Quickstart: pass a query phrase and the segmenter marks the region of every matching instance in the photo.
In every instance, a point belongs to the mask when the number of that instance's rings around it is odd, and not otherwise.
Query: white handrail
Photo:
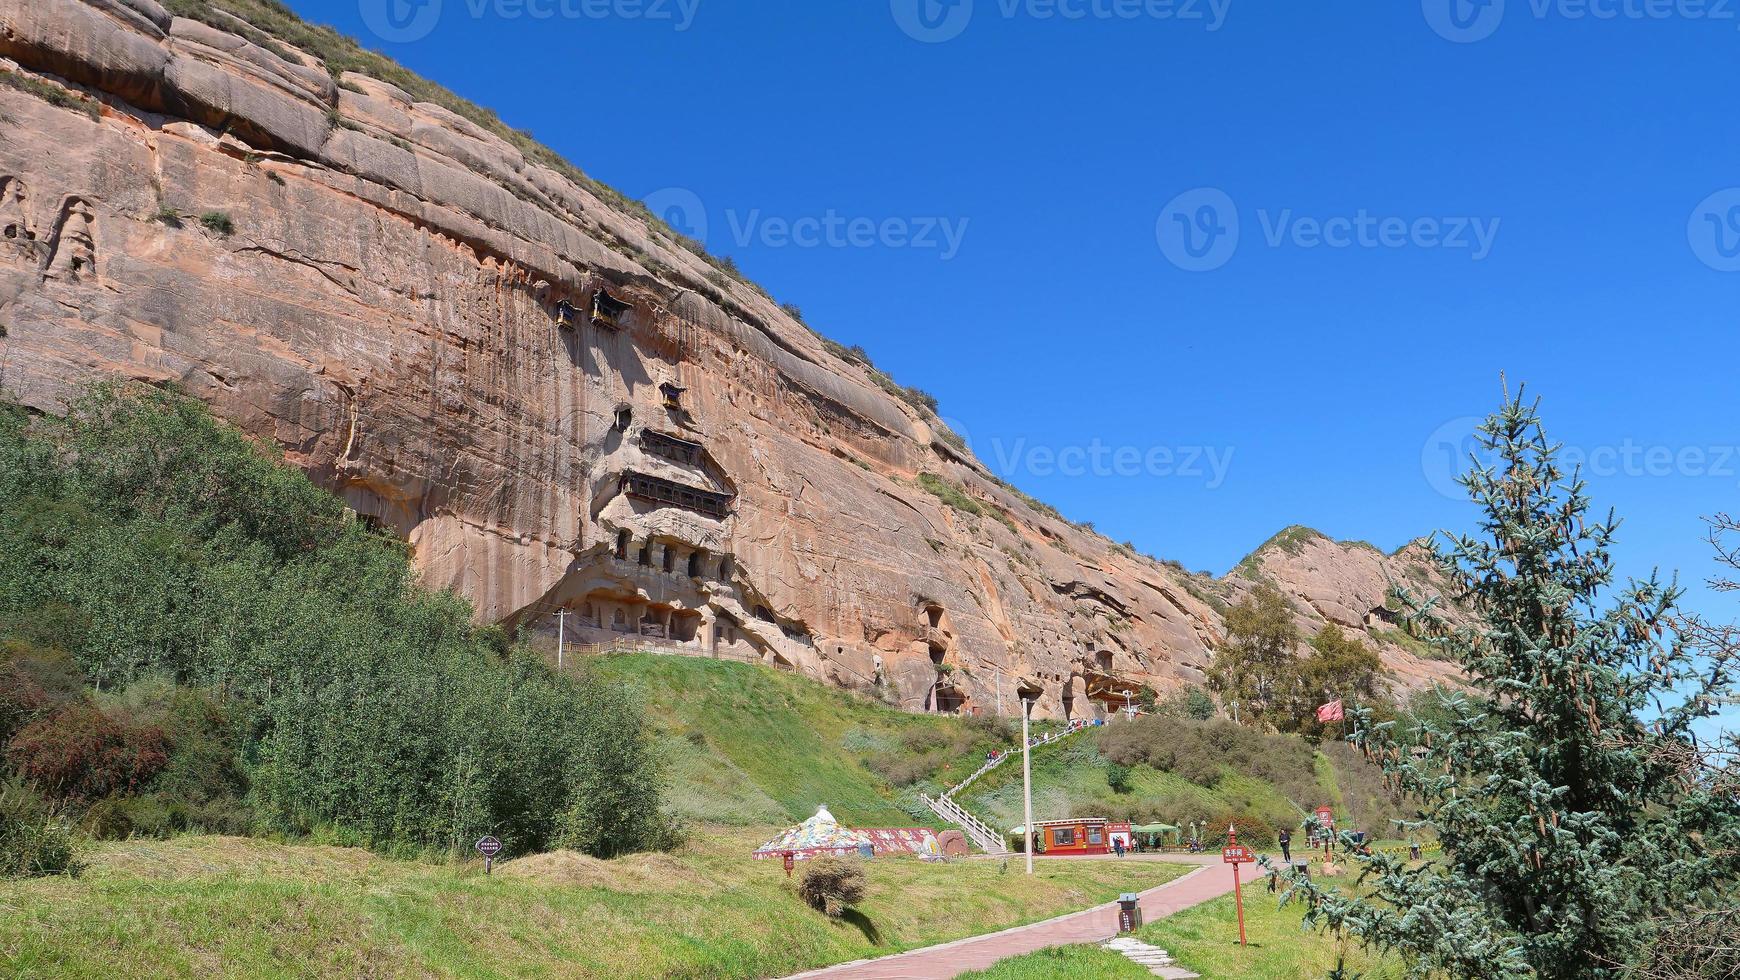
[[[988,854],[1001,855],[1010,853],[1002,836],[953,799],[954,795],[962,791],[978,778],[1021,752],[1025,746],[1005,751],[984,764],[976,771],[934,799],[921,795],[921,799],[943,820],[960,826],[969,838]],[[1033,747],[1042,746],[1095,726],[1085,723],[1069,727],[1063,733],[1037,738]]]

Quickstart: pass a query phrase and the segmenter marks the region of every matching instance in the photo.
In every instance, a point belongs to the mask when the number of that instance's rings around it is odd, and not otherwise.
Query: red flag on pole
[[[1317,720],[1321,723],[1335,722],[1344,720],[1344,713],[1343,702],[1338,699],[1318,707],[1316,714]]]

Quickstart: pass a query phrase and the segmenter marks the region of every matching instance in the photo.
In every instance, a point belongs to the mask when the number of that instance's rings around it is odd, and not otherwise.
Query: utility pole
[[[565,641],[565,620],[566,606],[558,609],[558,673],[562,671],[564,667]]]
[[[1031,768],[1030,764],[1031,746],[1029,735],[1029,719],[1032,701],[1021,698],[1023,717],[1022,731],[1023,745],[1024,822],[1025,853],[1026,873],[1030,877],[1033,873],[1034,832],[1031,793]]]

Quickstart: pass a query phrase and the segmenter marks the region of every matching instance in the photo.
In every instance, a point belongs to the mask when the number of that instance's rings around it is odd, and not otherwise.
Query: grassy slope
[[[1336,765],[1322,753],[1315,757],[1315,782],[1321,794],[1318,800],[1289,800],[1276,787],[1247,775],[1228,771],[1210,787],[1202,786],[1171,773],[1144,766],[1131,767],[1129,793],[1116,794],[1107,783],[1105,761],[1092,734],[1036,749],[1033,756],[1034,812],[1036,820],[1085,815],[1156,817],[1162,822],[1177,823],[1192,813],[1251,812],[1276,827],[1296,825],[1310,809],[1327,802],[1344,811],[1344,794]],[[970,810],[994,826],[1014,827],[1022,821],[1020,767],[1011,763],[976,781],[959,799]]]
[[[806,818],[824,803],[845,824],[861,826],[941,826],[916,800],[916,789],[895,786],[870,764],[931,772],[927,792],[952,783],[977,768],[988,748],[1004,746],[1003,740],[956,718],[915,715],[787,673],[755,665],[705,659],[629,654],[603,658],[599,669],[643,693],[655,722],[666,735],[667,756],[672,766],[674,806],[691,819],[722,823],[774,823]]]
[[[25,977],[288,976],[468,976],[752,977],[773,975],[965,937],[1109,901],[1122,891],[1152,887],[1189,870],[1177,865],[1100,862],[1047,863],[1032,880],[991,860],[929,865],[907,858],[870,862],[870,894],[848,921],[832,921],[802,905],[788,889],[778,863],[749,861],[746,854],[768,828],[702,833],[675,855],[639,856],[608,862],[557,856],[528,857],[485,878],[479,867],[396,861],[358,850],[212,837],[98,845],[84,877],[0,882],[0,975]]]

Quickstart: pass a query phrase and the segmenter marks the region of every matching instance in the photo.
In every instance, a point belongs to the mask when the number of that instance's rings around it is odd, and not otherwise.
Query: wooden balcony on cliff
[[[594,324],[611,330],[620,330],[622,326],[622,319],[632,308],[631,304],[618,299],[610,294],[606,289],[600,288],[593,295],[591,317]]]
[[[728,518],[734,498],[730,495],[687,486],[630,470],[621,477],[620,491],[627,496],[663,506],[673,506],[720,520]]]
[[[577,310],[565,299],[556,303],[556,324],[559,329],[571,331],[576,330],[578,323]]]
[[[676,463],[693,466],[700,465],[704,449],[701,444],[650,429],[642,430],[641,445],[645,453]]]

